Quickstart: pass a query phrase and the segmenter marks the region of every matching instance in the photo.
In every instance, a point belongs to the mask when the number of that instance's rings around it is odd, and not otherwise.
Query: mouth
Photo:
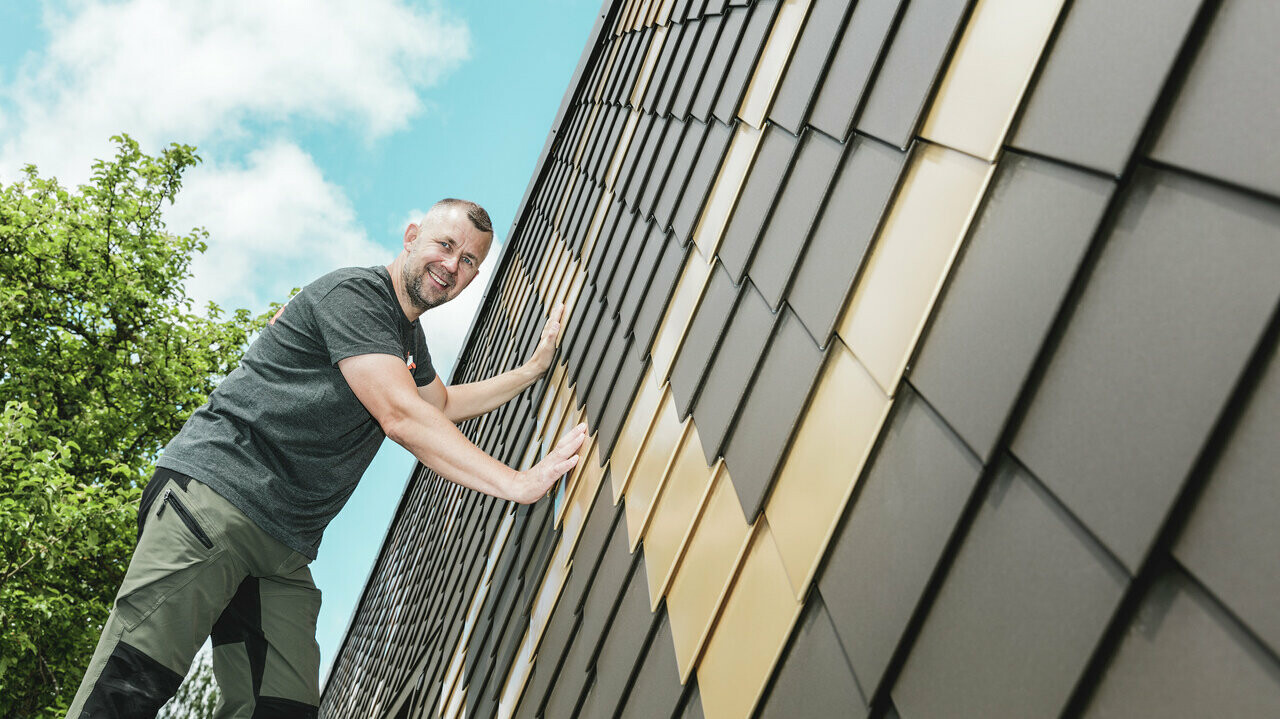
[[[434,283],[441,289],[447,289],[452,286],[452,282],[446,280],[431,269],[427,269],[426,273],[432,281]]]

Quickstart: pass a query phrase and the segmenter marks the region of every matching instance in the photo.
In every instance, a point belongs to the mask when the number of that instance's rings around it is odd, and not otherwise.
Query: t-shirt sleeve
[[[395,318],[387,313],[385,299],[379,296],[376,289],[358,280],[347,280],[337,285],[314,303],[314,320],[322,341],[329,355],[330,362],[335,365],[343,358],[364,354],[388,354],[404,359]]]
[[[414,370],[412,370],[416,386],[421,387],[430,384],[437,376],[421,327],[417,326],[415,330]]]

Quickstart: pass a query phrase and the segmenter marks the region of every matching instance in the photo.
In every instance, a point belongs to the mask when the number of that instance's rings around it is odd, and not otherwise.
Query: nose
[[[442,265],[451,273],[456,274],[459,266],[459,259],[457,255],[451,255],[442,260]]]

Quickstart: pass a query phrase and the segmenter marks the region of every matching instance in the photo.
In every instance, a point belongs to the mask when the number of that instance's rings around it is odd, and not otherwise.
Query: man
[[[210,635],[214,646],[214,671],[222,696],[217,715],[244,717],[316,717],[320,653],[314,637],[320,598],[307,566],[314,558],[324,529],[349,496],[386,435],[409,450],[422,462],[452,482],[501,498],[529,504],[544,496],[557,478],[574,467],[586,426],[572,428],[546,458],[520,473],[493,459],[466,439],[454,424],[497,408],[537,380],[550,366],[563,307],[554,308],[531,359],[520,368],[483,381],[446,388],[433,369],[418,319],[423,312],[456,297],[474,278],[493,241],[488,213],[472,202],[448,199],[434,205],[420,224],[406,228],[401,254],[387,267],[341,269],[316,280],[288,302],[251,345],[238,368],[227,377],[166,448],[141,499],[137,547],[69,717],[151,717],[177,689],[196,651]]]

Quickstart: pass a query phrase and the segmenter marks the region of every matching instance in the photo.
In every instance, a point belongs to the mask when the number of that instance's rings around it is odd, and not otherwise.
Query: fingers
[[[556,304],[552,310],[544,326],[543,337],[553,339],[558,336],[564,311],[564,305],[562,302]]]

